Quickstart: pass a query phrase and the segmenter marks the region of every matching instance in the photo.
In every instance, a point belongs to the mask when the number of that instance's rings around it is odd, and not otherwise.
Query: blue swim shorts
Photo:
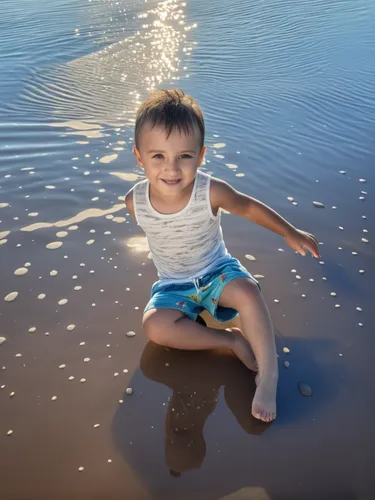
[[[237,259],[232,257],[202,277],[194,279],[190,282],[169,284],[165,284],[161,281],[157,281],[152,287],[149,301],[144,311],[145,312],[151,309],[160,309],[165,308],[179,310],[191,319],[195,321],[200,313],[206,310],[217,320],[221,322],[226,322],[231,320],[239,314],[236,310],[218,305],[220,296],[225,285],[232,280],[239,277],[246,277],[252,279],[260,288],[258,283],[255,279],[241,264]]]

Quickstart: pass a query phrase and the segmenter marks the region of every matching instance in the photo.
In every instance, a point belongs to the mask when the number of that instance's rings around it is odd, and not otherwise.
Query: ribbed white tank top
[[[147,179],[136,184],[133,191],[133,199],[135,216],[138,223],[146,234],[152,258],[157,269],[158,275],[161,280],[186,281],[203,276],[221,262],[231,257],[228,253],[224,243],[220,221],[221,217],[220,208],[217,216],[213,216],[210,200],[210,176],[198,170],[196,176],[190,200],[186,206],[178,212],[170,214],[163,214],[158,212],[152,207],[149,196],[149,183]]]

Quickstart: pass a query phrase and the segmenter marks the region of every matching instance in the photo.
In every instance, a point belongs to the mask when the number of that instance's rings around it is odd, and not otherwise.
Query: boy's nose
[[[170,172],[175,172],[179,170],[178,160],[172,160],[168,162],[167,162],[166,166],[166,170]]]

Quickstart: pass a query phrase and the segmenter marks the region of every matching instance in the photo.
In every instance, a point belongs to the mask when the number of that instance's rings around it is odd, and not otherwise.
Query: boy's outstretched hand
[[[285,240],[288,246],[299,253],[304,256],[307,254],[307,249],[315,258],[319,258],[320,256],[318,245],[318,242],[315,237],[311,234],[307,232],[298,229],[294,229],[285,236]]]

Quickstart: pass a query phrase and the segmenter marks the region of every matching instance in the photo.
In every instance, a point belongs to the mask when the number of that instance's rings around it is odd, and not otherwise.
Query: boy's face
[[[206,147],[200,148],[201,138],[198,130],[192,134],[186,135],[177,130],[173,130],[168,138],[163,127],[153,127],[146,125],[141,132],[139,140],[139,148],[134,147],[134,151],[138,164],[144,169],[150,184],[163,194],[168,195],[174,195],[181,192],[194,181],[198,169],[203,159],[206,149]]]

